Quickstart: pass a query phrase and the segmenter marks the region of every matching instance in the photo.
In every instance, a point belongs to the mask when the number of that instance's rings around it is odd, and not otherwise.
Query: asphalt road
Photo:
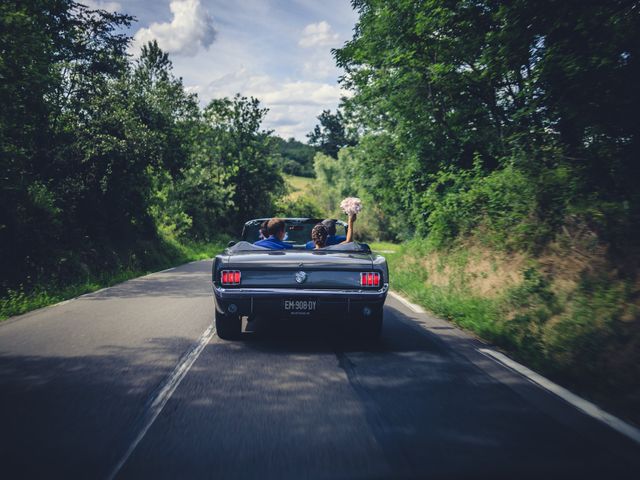
[[[326,322],[258,323],[238,342],[224,342],[214,335],[194,351],[213,319],[209,260],[148,276],[0,323],[0,478],[142,478],[604,478],[638,478],[640,446],[477,351],[484,345],[443,321],[414,312],[390,297],[387,301],[382,339],[375,347],[340,341]],[[161,412],[154,400],[167,389],[178,365],[183,365],[181,381],[167,396]]]

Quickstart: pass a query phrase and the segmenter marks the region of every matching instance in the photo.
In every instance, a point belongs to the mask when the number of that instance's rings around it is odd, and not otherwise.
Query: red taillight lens
[[[237,285],[241,283],[241,271],[235,271],[223,270],[221,273],[221,285]]]
[[[380,286],[380,274],[376,272],[361,272],[361,286]]]

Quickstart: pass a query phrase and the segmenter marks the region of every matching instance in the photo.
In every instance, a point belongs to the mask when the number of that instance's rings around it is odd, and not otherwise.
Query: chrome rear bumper
[[[346,290],[308,289],[276,288],[224,288],[213,286],[214,292],[217,296],[224,297],[229,296],[235,298],[238,296],[258,296],[262,297],[279,296],[316,296],[321,298],[350,297],[354,298],[359,297],[364,299],[386,295],[389,288],[388,284],[384,283],[381,289],[373,290],[352,289]]]
[[[287,299],[294,299],[299,298],[304,299],[313,298],[335,313],[351,313],[353,306],[363,304],[381,307],[385,300],[389,287],[388,283],[384,283],[382,288],[374,290],[355,289],[343,290],[279,288],[223,288],[213,285],[216,308],[221,313],[227,312],[230,304],[234,304],[240,315],[252,315],[262,308],[277,310],[277,302]]]

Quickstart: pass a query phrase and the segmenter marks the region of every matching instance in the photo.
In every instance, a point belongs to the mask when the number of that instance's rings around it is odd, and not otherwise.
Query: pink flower
[[[348,197],[341,202],[340,207],[347,215],[352,215],[360,213],[362,209],[362,203],[360,199],[356,197]]]

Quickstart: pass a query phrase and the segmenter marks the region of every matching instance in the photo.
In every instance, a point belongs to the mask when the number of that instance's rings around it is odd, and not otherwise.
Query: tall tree
[[[205,109],[203,114],[208,130],[206,137],[207,154],[222,166],[229,175],[229,181],[234,190],[232,198],[234,207],[227,218],[226,229],[236,229],[250,217],[267,215],[272,212],[275,199],[282,195],[284,186],[276,160],[275,148],[270,131],[263,130],[261,125],[268,110],[261,107],[258,99],[237,95],[232,99],[227,98],[212,100]]]
[[[327,155],[337,158],[338,152],[341,148],[348,146],[356,145],[355,139],[348,133],[344,117],[341,111],[337,110],[333,115],[330,110],[324,110],[317,118],[320,122],[314,128],[312,132],[307,135],[310,145],[318,147],[320,151]]]
[[[89,9],[72,1],[62,0],[55,2],[26,0],[18,2],[3,2],[0,8],[0,96],[5,107],[0,114],[0,142],[3,175],[0,181],[0,241],[1,261],[7,279],[26,278],[32,280],[61,266],[52,253],[84,239],[77,212],[79,192],[85,190],[89,177],[83,175],[83,159],[77,148],[78,127],[87,126],[96,113],[91,103],[106,94],[109,82],[118,77],[126,68],[125,50],[129,39],[117,31],[129,25],[132,17]]]
[[[594,195],[602,200],[618,202],[628,219],[640,217],[640,198],[630,179],[639,177],[640,126],[631,113],[640,107],[639,81],[640,11],[637,0],[617,0],[609,2],[560,2],[552,0],[520,0],[515,2],[430,0],[423,2],[410,1],[353,0],[359,16],[353,39],[334,52],[338,65],[346,71],[342,84],[354,92],[343,107],[362,123],[366,134],[389,134],[399,155],[394,166],[403,185],[396,185],[406,205],[421,205],[423,194],[439,172],[448,169],[471,170],[478,159],[487,173],[513,161],[537,184],[542,217],[561,216],[563,198],[578,204]],[[547,171],[561,166],[573,172],[562,194],[546,186]],[[412,223],[421,222],[429,213],[417,210],[411,216]]]

